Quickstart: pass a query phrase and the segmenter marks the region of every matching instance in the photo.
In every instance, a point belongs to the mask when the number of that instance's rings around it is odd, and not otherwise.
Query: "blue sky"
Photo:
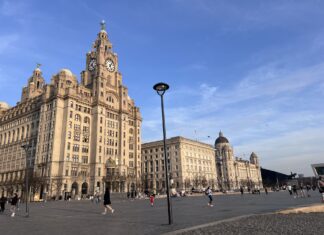
[[[142,138],[144,142],[162,138],[160,100],[151,87],[157,82],[163,81],[170,85],[170,89],[165,95],[167,137],[179,135],[213,144],[220,129],[233,145],[236,156],[247,158],[253,150],[261,157],[261,166],[286,173],[294,172],[312,175],[310,164],[324,161],[324,105],[324,23],[324,1],[230,1],[194,0],[82,1],[12,1],[0,0],[0,100],[13,105],[20,99],[21,89],[26,83],[37,63],[41,63],[43,74],[47,82],[62,68],[68,68],[80,78],[80,73],[85,67],[85,53],[89,51],[99,29],[99,23],[103,18],[107,23],[107,30],[115,52],[119,54],[119,68],[123,76],[123,82],[129,89],[129,93],[141,110],[143,118],[143,131]]]

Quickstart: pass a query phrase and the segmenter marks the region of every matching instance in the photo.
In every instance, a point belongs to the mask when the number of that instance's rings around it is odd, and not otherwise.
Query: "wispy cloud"
[[[307,66],[297,69],[282,68],[271,63],[252,70],[236,84],[229,87],[213,86],[203,83],[197,88],[191,87],[183,87],[168,94],[166,109],[168,132],[168,136],[181,135],[207,142],[212,144],[219,130],[221,128],[237,150],[237,154],[246,153],[257,151],[260,155],[262,163],[269,168],[278,166],[278,169],[285,169],[279,166],[284,160],[268,161],[267,159],[277,158],[304,157],[308,154],[312,155],[312,161],[320,161],[320,156],[324,151],[318,141],[324,137],[324,129],[319,128],[311,137],[307,136],[315,127],[324,126],[324,110],[316,109],[321,104],[321,100],[314,96],[314,91],[309,94],[304,92],[309,89],[315,90],[322,86],[324,79],[324,63]],[[159,109],[154,116],[147,115],[144,119],[143,126],[148,120],[151,130],[160,131],[161,123],[153,120],[159,120]],[[311,168],[297,166],[291,159],[291,169],[309,173]],[[176,106],[171,104],[178,99],[184,99],[188,101]],[[299,150],[290,151],[295,148],[303,148],[303,153]],[[206,136],[213,136],[212,140]]]
[[[7,35],[0,35],[0,55],[5,53],[8,50],[15,48],[15,45],[16,43],[19,39],[19,35],[17,34],[9,34]]]

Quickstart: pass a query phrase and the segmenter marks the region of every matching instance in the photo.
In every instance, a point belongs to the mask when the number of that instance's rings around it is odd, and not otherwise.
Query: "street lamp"
[[[166,188],[168,207],[168,217],[169,225],[173,223],[172,212],[172,207],[170,198],[169,187],[169,180],[168,165],[166,149],[166,137],[165,122],[164,109],[163,96],[165,92],[165,91],[169,89],[169,85],[161,82],[162,83],[158,83],[153,86],[153,89],[157,91],[158,94],[161,98],[161,102],[162,118],[163,132],[164,152],[165,169],[166,179]]]
[[[28,169],[29,166],[28,161],[28,152],[31,147],[31,145],[29,144],[25,144],[20,147],[25,150],[26,156],[26,162],[25,179],[25,188],[26,196],[25,194],[26,208],[26,217],[29,217],[29,208],[28,203],[29,193],[28,176],[29,176]]]

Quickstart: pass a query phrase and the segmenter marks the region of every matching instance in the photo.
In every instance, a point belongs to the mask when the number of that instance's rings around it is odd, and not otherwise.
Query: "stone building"
[[[170,186],[178,191],[182,190],[201,189],[209,185],[214,188],[217,188],[216,173],[216,166],[213,146],[203,143],[177,136],[166,140],[168,164],[169,164],[169,172],[174,184]],[[142,180],[143,190],[155,191],[159,193],[165,192],[165,169],[163,141],[156,141],[142,144]]]
[[[253,152],[251,153],[249,161],[234,156],[233,148],[226,137],[224,137],[222,132],[220,132],[218,137],[215,142],[215,154],[217,170],[217,179],[219,188],[223,190],[232,190],[238,189],[242,186],[243,187],[248,187],[253,188],[258,187],[262,188],[262,184],[261,169],[259,163],[259,159],[257,155]]]
[[[26,163],[26,152],[20,147],[26,143],[31,146],[28,152],[28,166],[30,170],[31,190],[33,195],[41,198],[45,195],[50,196],[64,196],[79,197],[103,191],[104,186],[110,186],[113,191],[124,192],[130,189],[134,189],[140,184],[141,166],[141,117],[139,109],[128,95],[128,88],[122,84],[122,76],[118,68],[118,55],[114,53],[106,31],[104,22],[102,21],[100,30],[90,52],[86,53],[86,68],[81,73],[81,82],[69,69],[62,69],[51,78],[51,83],[47,85],[38,64],[28,81],[27,86],[23,88],[20,102],[15,107],[9,107],[6,103],[0,102],[0,193],[8,194],[18,191],[20,194],[24,187]]]
[[[234,156],[233,148],[226,137],[220,132],[214,146],[182,137],[174,137],[166,140],[168,161],[171,165],[169,169],[171,169],[170,174],[174,182],[172,187],[178,191],[183,190],[189,190],[193,188],[200,190],[209,185],[215,190],[235,190],[241,187],[247,187],[254,188],[258,186],[262,188],[262,181],[258,155],[252,152],[249,161]],[[143,189],[154,190],[161,192],[165,192],[165,168],[163,150],[163,141],[155,141],[142,144],[142,181]]]

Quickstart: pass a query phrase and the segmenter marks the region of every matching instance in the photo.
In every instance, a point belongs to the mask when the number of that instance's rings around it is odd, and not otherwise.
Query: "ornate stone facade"
[[[215,159],[213,146],[203,143],[181,137],[174,137],[166,140],[168,162],[172,163],[169,167],[169,171],[170,175],[173,180],[173,184],[171,187],[179,191],[184,190],[188,191],[194,188],[198,190],[210,185],[214,188],[217,188]],[[160,192],[165,192],[165,168],[163,150],[163,141],[157,141],[153,142],[142,144],[142,185],[144,186],[143,190],[146,190]]]
[[[105,28],[105,24],[103,23],[91,51],[86,54],[86,69],[81,72],[81,83],[69,69],[63,69],[52,77],[50,84],[46,84],[38,64],[22,93],[21,100],[16,106],[10,108],[4,103],[0,103],[0,193],[10,194],[15,191],[21,192],[24,185],[26,162],[26,153],[20,146],[25,143],[32,145],[28,152],[29,166],[31,170],[31,189],[33,194],[41,198],[46,192],[48,196],[66,196],[79,197],[103,191],[104,186],[108,185],[115,191],[124,192],[131,188],[135,189],[139,184],[141,172],[141,117],[139,109],[128,95],[128,89],[122,83],[122,76],[118,69],[118,55],[114,53]]]
[[[234,154],[233,149],[226,137],[224,137],[222,132],[220,132],[218,137],[215,142],[215,154],[217,170],[217,178],[218,184],[220,189],[225,190],[233,190],[238,189],[242,186],[243,187],[248,187],[252,189],[256,187],[262,187],[261,168],[260,170],[259,159],[258,157],[253,151],[250,157],[250,161],[244,160],[240,158],[236,157],[234,159]]]
[[[200,190],[210,185],[214,190],[236,190],[241,187],[249,187],[252,189],[256,187],[262,187],[262,181],[258,155],[252,152],[249,161],[234,157],[233,149],[230,144],[227,138],[220,132],[214,147],[204,143],[180,137],[174,137],[166,140],[168,161],[171,161],[170,175],[174,182],[173,186],[177,191],[184,190],[189,190],[193,188]],[[165,175],[163,149],[163,141],[156,141],[142,144],[142,180],[143,190],[155,190],[158,192],[165,192]]]

